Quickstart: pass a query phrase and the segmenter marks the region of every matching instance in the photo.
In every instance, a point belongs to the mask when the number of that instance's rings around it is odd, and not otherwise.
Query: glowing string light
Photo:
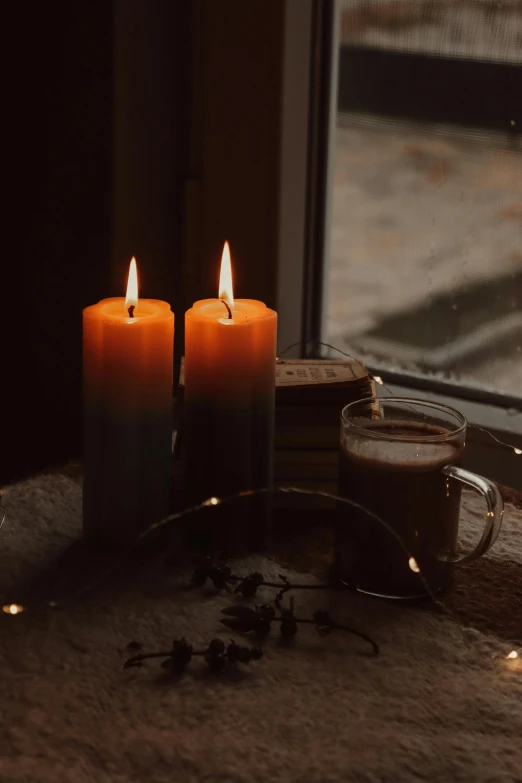
[[[410,557],[408,563],[410,569],[415,573],[420,573],[420,569],[415,558],[411,557]]]
[[[20,614],[24,611],[24,607],[21,605],[12,603],[12,604],[3,605],[2,609],[3,613],[10,615],[15,615]]]

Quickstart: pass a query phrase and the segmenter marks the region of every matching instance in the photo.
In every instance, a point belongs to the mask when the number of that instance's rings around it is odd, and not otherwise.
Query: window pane
[[[327,341],[384,368],[431,372],[461,383],[522,398],[522,147],[519,134],[522,124],[522,2],[518,0],[417,0],[411,3],[392,0],[344,0],[340,5],[339,95],[334,157],[332,234],[327,279]]]

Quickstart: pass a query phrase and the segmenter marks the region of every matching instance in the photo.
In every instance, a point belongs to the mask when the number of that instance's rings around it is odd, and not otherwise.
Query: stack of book
[[[295,486],[306,489],[336,493],[337,481],[341,410],[348,403],[375,395],[374,383],[365,368],[356,361],[292,360],[278,360],[276,367],[276,409],[274,474],[275,484],[282,486]],[[331,507],[333,502],[321,497],[288,497],[279,495],[276,499],[276,506]]]

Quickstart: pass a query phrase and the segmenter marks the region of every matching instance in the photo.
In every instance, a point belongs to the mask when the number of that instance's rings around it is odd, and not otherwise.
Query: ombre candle
[[[165,516],[169,510],[172,443],[172,412],[174,316],[167,302],[150,299],[138,299],[136,262],[132,258],[126,297],[106,299],[83,310],[84,459],[83,512],[84,534],[117,548],[131,544],[147,526]]]
[[[277,314],[260,301],[245,299],[234,299],[229,245],[225,243],[222,257],[218,298],[198,301],[185,315],[185,408],[186,440],[186,498],[188,503],[199,502],[211,497],[222,498],[242,492],[272,486],[273,470]],[[239,551],[263,547],[268,534],[270,503],[253,499],[248,508],[243,501],[226,505],[215,524],[220,528],[227,527],[226,548]]]

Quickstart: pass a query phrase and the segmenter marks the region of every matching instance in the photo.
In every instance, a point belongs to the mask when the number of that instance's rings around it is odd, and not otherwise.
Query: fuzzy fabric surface
[[[16,601],[25,607],[23,614],[0,617],[0,783],[319,783],[407,783],[411,781],[503,783],[522,780],[522,512],[508,506],[501,535],[490,555],[460,571],[454,590],[443,601],[444,607],[415,608],[385,603],[346,593],[302,591],[296,594],[296,615],[305,617],[324,607],[336,618],[370,634],[380,644],[381,654],[375,657],[363,641],[340,631],[323,640],[312,627],[302,626],[293,646],[282,646],[275,628],[263,643],[264,658],[220,677],[210,675],[201,659],[196,659],[180,679],[167,678],[155,659],[139,669],[122,670],[131,640],[142,643],[146,650],[168,649],[172,638],[184,636],[198,648],[217,635],[227,641],[231,635],[219,626],[219,611],[239,598],[207,588],[187,590],[191,568],[166,569],[164,556],[106,574],[109,563],[93,555],[87,577],[73,555],[81,530],[81,488],[64,475],[41,476],[8,489],[6,522],[0,532],[0,594],[2,603]],[[296,575],[267,558],[255,556],[233,563],[238,574],[258,570],[267,578]],[[484,516],[480,501],[467,494],[463,502],[464,538],[475,538]],[[65,591],[57,575],[67,569],[74,584]],[[256,597],[257,604],[272,600],[274,592],[266,589]],[[516,661],[505,658],[513,648],[521,655]],[[300,583],[315,576],[298,574]]]

